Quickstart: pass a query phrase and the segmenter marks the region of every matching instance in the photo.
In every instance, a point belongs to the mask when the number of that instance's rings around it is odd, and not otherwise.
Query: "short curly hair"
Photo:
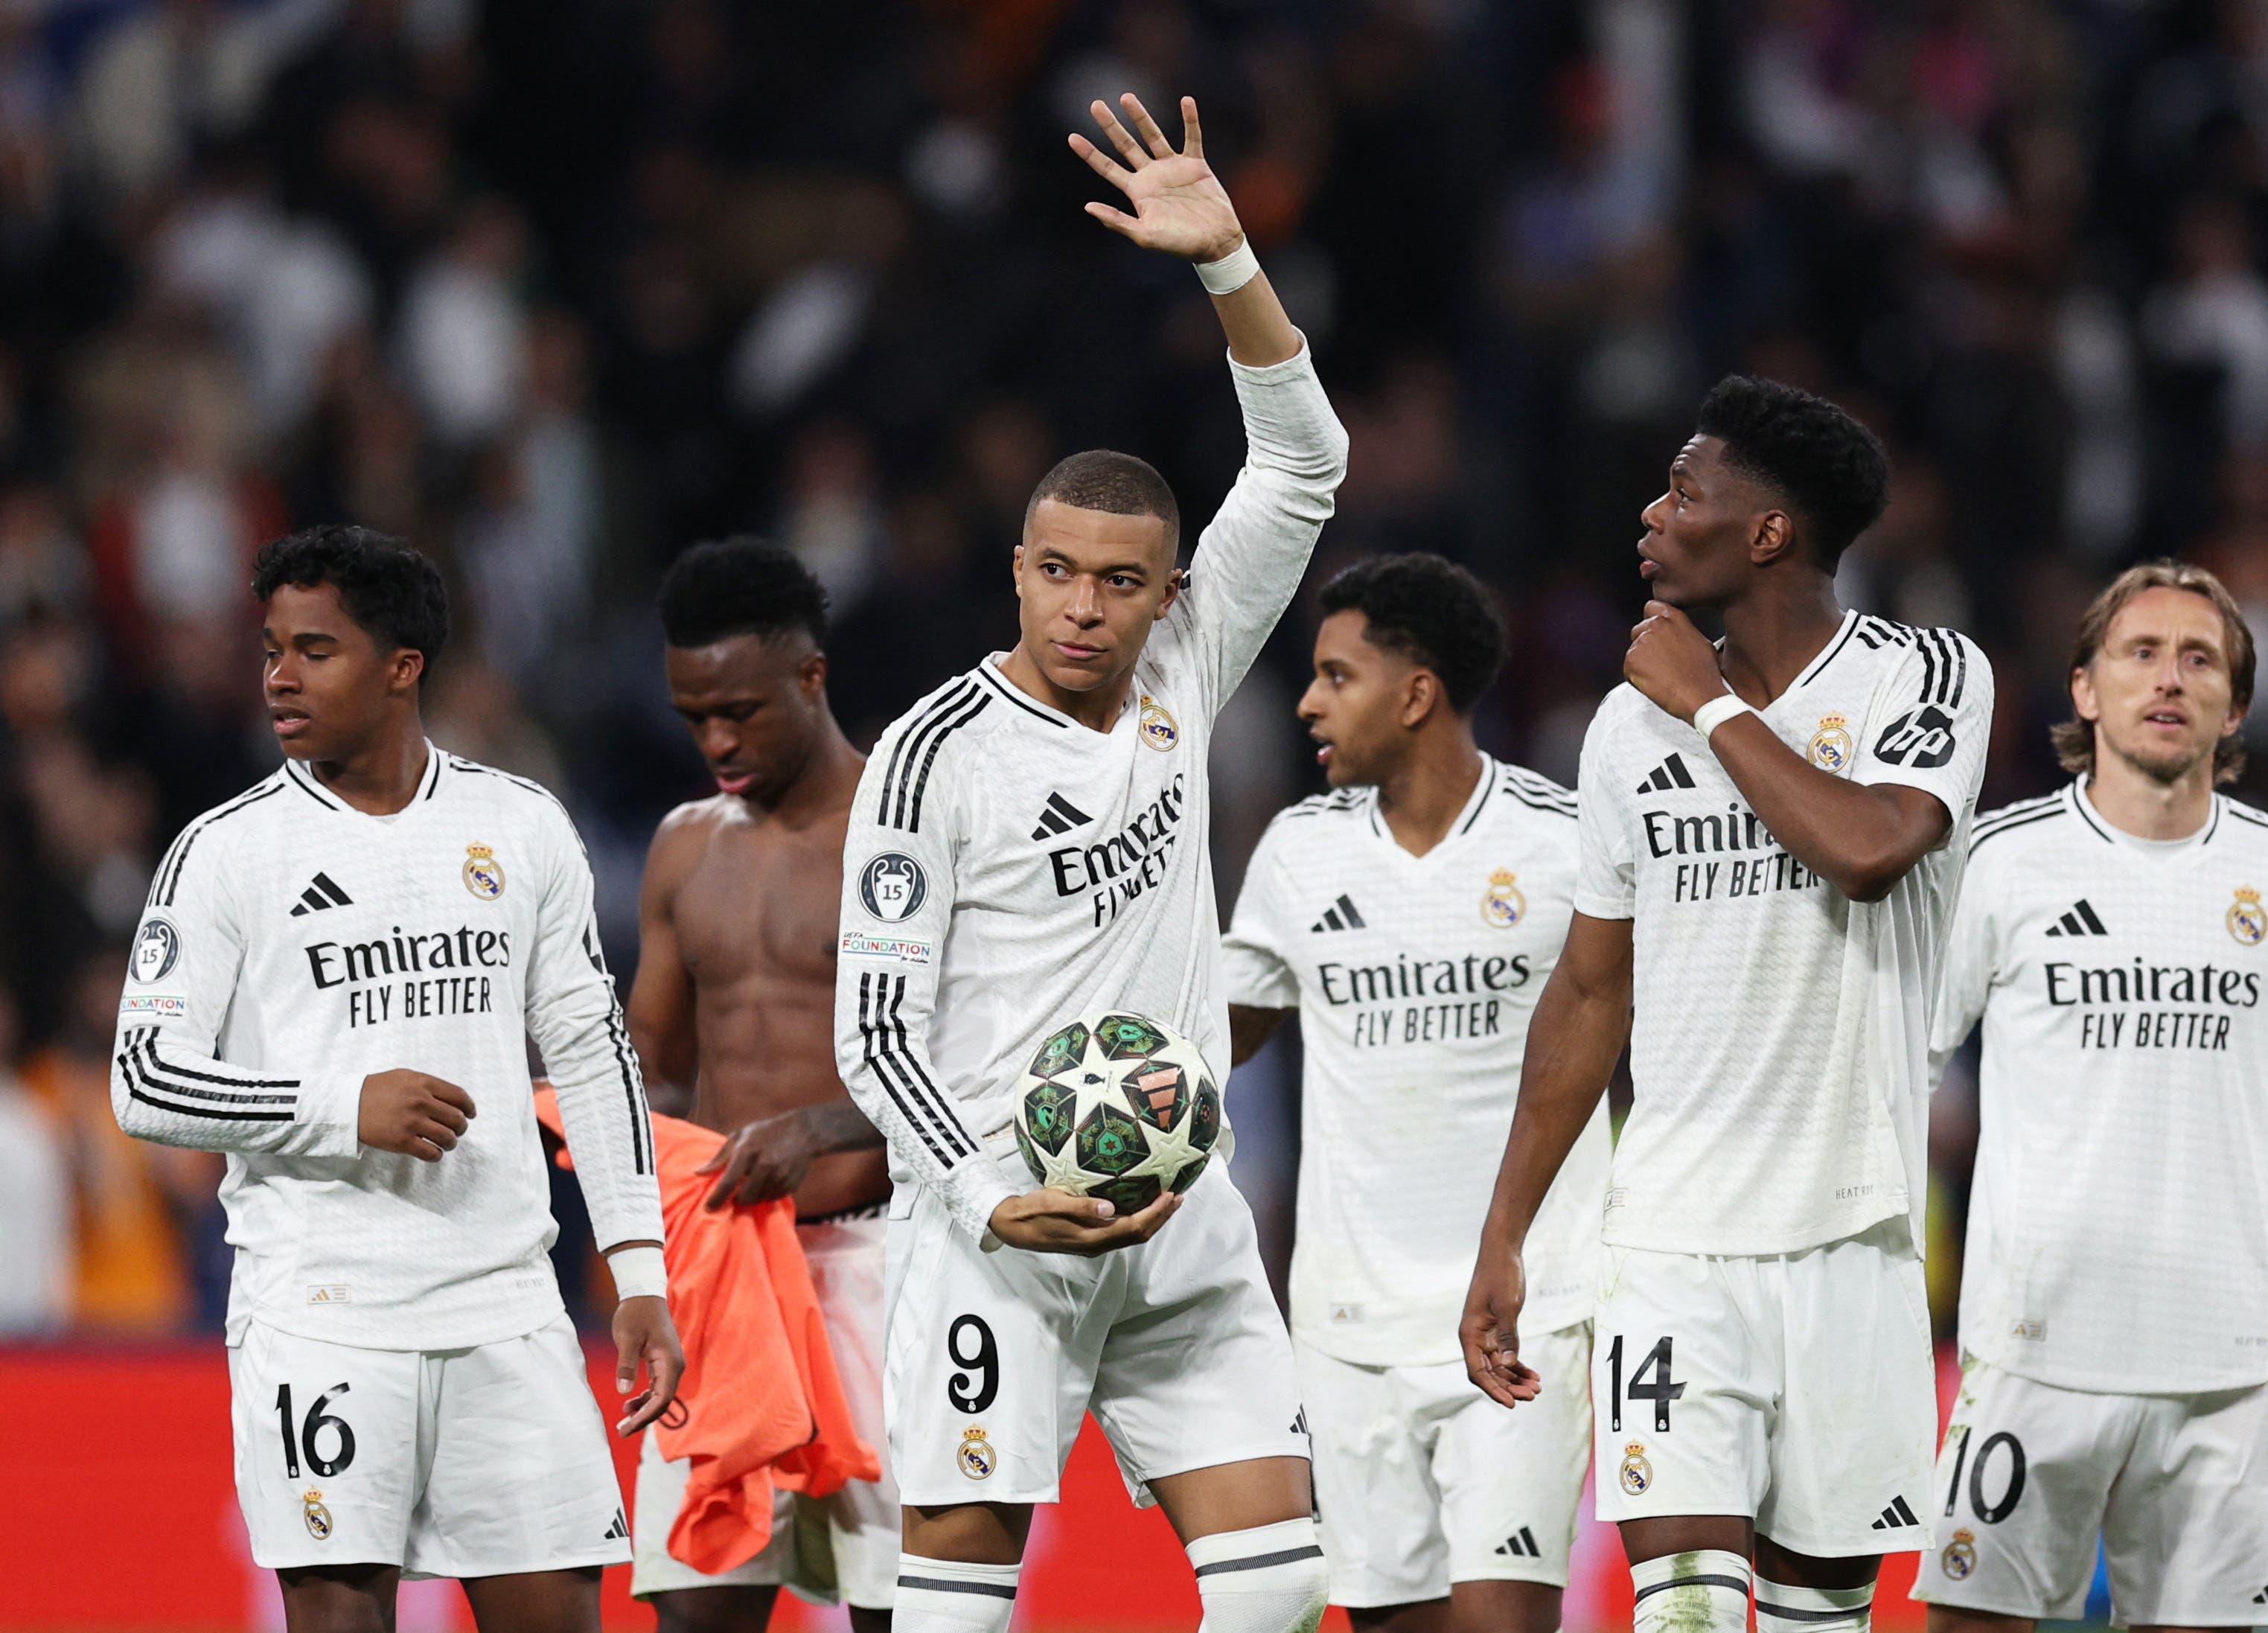
[[[1787,503],[1816,566],[1832,574],[1849,545],[1879,519],[1888,504],[1889,469],[1884,446],[1874,434],[1831,401],[1779,382],[1741,374],[1721,379],[1705,398],[1697,417],[1697,432],[1721,439],[1727,464],[1772,489]]]
[[[665,572],[657,601],[666,643],[673,647],[692,650],[742,634],[768,638],[799,629],[823,647],[828,631],[828,607],[826,592],[812,571],[788,548],[747,535],[735,535],[695,544],[680,554]]]
[[[1366,617],[1366,639],[1434,673],[1440,680],[1453,710],[1467,716],[1493,681],[1507,654],[1506,631],[1490,591],[1468,570],[1432,553],[1378,555],[1357,562],[1335,575],[1321,591],[1320,605],[1326,616],[1345,610],[1358,610]]]
[[[335,588],[347,614],[385,648],[418,651],[429,673],[446,642],[451,624],[446,590],[440,572],[426,556],[398,537],[360,526],[323,523],[269,541],[256,555],[251,588],[255,597],[264,604],[284,585],[309,589],[327,583]]]
[[[1027,504],[1026,523],[1041,501],[1052,499],[1076,508],[1116,514],[1155,516],[1164,523],[1168,549],[1178,549],[1180,522],[1177,503],[1168,482],[1152,465],[1136,456],[1108,450],[1090,450],[1064,458],[1041,478]]]

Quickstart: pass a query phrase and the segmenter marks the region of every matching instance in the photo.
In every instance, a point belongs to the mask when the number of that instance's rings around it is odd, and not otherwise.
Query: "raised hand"
[[[1132,215],[1100,202],[1086,204],[1086,213],[1139,246],[1201,262],[1215,261],[1234,252],[1244,233],[1226,190],[1204,158],[1197,108],[1193,97],[1181,99],[1185,144],[1177,153],[1138,97],[1129,92],[1119,98],[1131,131],[1098,99],[1091,107],[1104,136],[1125,163],[1116,163],[1084,136],[1074,133],[1068,137],[1072,150],[1131,202]]]

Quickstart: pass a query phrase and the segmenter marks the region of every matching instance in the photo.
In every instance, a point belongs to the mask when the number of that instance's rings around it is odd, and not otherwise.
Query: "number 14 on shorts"
[[[1624,1380],[1625,1335],[1617,1333],[1613,1339],[1608,1356],[1610,1381],[1610,1430],[1618,1432],[1623,1429],[1623,1405],[1624,1399],[1653,1401],[1655,1432],[1668,1432],[1671,1427],[1671,1402],[1683,1396],[1685,1384],[1673,1379],[1673,1336],[1661,1336],[1638,1361]]]

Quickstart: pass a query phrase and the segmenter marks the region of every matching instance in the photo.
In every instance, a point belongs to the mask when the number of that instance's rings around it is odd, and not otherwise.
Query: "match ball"
[[[1057,1027],[1035,1054],[1014,1090],[1013,1122],[1018,1145],[1039,1184],[1110,1201],[1120,1215],[1139,1211],[1163,1191],[1183,1192],[1202,1174],[1220,1132],[1223,1111],[1219,1090],[1197,1048],[1168,1026],[1143,1016],[1108,1010],[1079,1017]]]

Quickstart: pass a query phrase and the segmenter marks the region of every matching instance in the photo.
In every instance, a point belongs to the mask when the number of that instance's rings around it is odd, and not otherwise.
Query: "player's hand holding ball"
[[[1125,163],[1116,164],[1085,136],[1074,133],[1068,138],[1072,150],[1101,176],[1121,190],[1134,207],[1132,215],[1100,202],[1088,202],[1086,213],[1139,246],[1200,262],[1218,261],[1233,253],[1243,242],[1244,233],[1226,191],[1205,160],[1195,99],[1181,99],[1185,144],[1177,153],[1140,100],[1130,92],[1119,99],[1131,129],[1130,132],[1100,99],[1090,106],[1099,127]]]
[[[359,1101],[357,1135],[362,1145],[435,1162],[455,1146],[476,1113],[471,1096],[458,1085],[419,1070],[398,1069],[372,1074],[364,1080]]]
[[[1644,619],[1633,628],[1624,666],[1624,678],[1651,701],[1674,717],[1690,724],[1697,709],[1729,690],[1719,667],[1716,648],[1682,610],[1665,602],[1652,600],[1646,605]]]
[[[1219,1092],[1198,1049],[1170,1028],[1143,1016],[1111,1011],[1082,1016],[1061,1026],[1042,1043],[1015,1088],[1012,1117],[1019,1148],[1040,1188],[1001,1203],[989,1222],[993,1234],[1011,1247],[1089,1256],[1150,1239],[1205,1169],[1223,1124]]]
[[[1524,1264],[1518,1252],[1497,1253],[1485,1239],[1460,1323],[1459,1334],[1469,1379],[1487,1394],[1508,1409],[1535,1399],[1541,1391],[1541,1376],[1518,1359],[1517,1319],[1525,1300]]]

